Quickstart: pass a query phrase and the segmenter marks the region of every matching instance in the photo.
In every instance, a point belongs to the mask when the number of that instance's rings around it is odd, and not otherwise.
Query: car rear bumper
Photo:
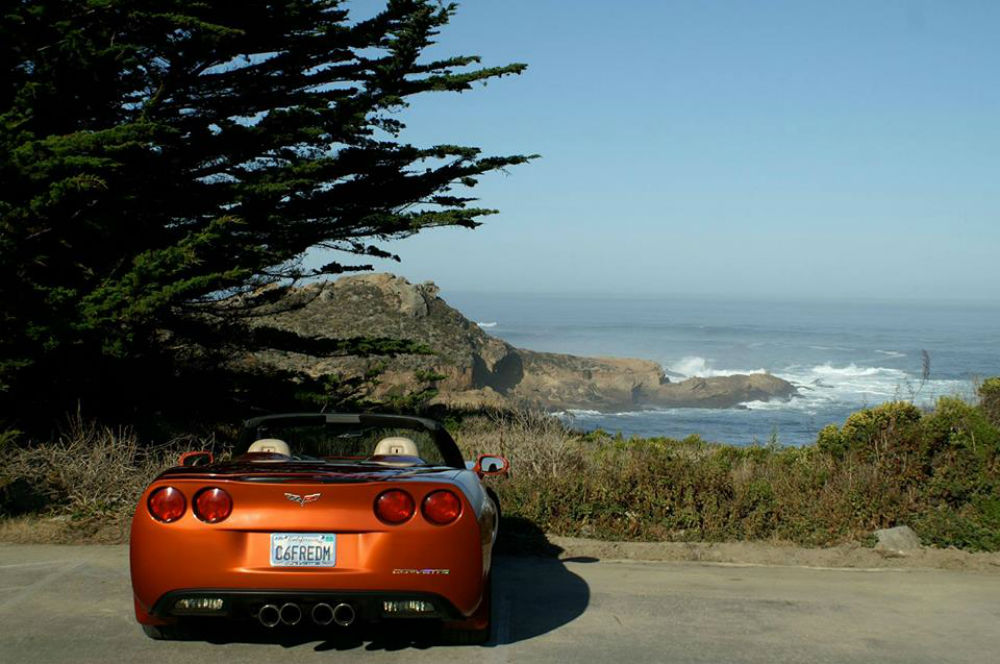
[[[257,620],[261,608],[268,605],[280,607],[290,603],[299,606],[303,624],[311,624],[313,608],[320,603],[335,606],[346,604],[352,608],[358,622],[369,623],[389,619],[426,618],[460,620],[465,617],[448,599],[436,593],[388,591],[302,591],[255,589],[188,589],[168,592],[155,602],[148,614],[159,622],[180,618],[203,617],[219,617],[237,620]],[[221,600],[221,607],[211,610],[184,608],[182,600]],[[418,611],[398,609],[399,604],[425,607]]]

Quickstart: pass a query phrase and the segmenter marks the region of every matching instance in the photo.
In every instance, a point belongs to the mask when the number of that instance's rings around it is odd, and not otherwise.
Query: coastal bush
[[[955,397],[942,397],[937,403],[934,410],[924,418],[922,428],[924,435],[925,455],[932,456],[946,450],[955,448],[962,449],[980,450],[986,453],[997,450],[1000,445],[1000,430],[990,422],[983,408],[977,407]]]
[[[70,419],[63,432],[55,441],[40,444],[8,445],[4,448],[5,462],[0,471],[0,517],[12,517],[29,513],[44,517],[57,517],[64,526],[57,535],[58,539],[96,539],[104,541],[120,541],[127,537],[130,520],[140,494],[152,479],[164,469],[174,464],[179,453],[193,449],[219,449],[214,440],[176,439],[162,445],[144,445],[132,429],[101,426],[77,415]]]
[[[779,540],[817,546],[869,541],[873,530],[903,524],[913,527],[925,543],[974,550],[1000,550],[1000,432],[983,405],[946,397],[925,413],[906,403],[885,404],[854,413],[841,425],[824,427],[813,446],[793,447],[766,445],[739,447],[707,442],[696,435],[680,440],[665,438],[630,438],[602,431],[578,433],[550,415],[530,410],[480,412],[449,418],[447,423],[467,459],[482,453],[500,453],[511,459],[511,476],[488,481],[501,499],[507,536],[514,530],[614,539],[692,541]],[[88,533],[95,523],[115,525],[111,538],[125,538],[135,500],[147,482],[182,450],[209,448],[226,453],[216,440],[177,440],[159,447],[142,446],[133,431],[86,424],[78,416],[55,442],[29,445],[13,435],[5,444],[6,463],[0,470],[0,516],[25,512],[68,519],[76,533]]]
[[[886,403],[854,413],[848,417],[841,429],[840,434],[845,453],[854,452],[867,460],[877,459],[891,452],[910,451],[917,439],[916,425],[922,417],[921,410],[909,402],[898,401]]]
[[[919,515],[914,523],[925,543],[938,546],[950,546],[975,551],[1000,551],[1000,498],[993,496],[981,496],[956,510],[945,506]]]
[[[819,432],[817,440],[817,446],[825,452],[835,456],[841,458],[847,453],[847,445],[838,426],[834,424],[829,424]]]
[[[985,380],[981,383],[977,391],[980,398],[980,407],[989,421],[995,426],[1000,427],[1000,377],[993,377]]]
[[[906,523],[915,528],[927,544],[982,550],[1000,550],[1000,432],[987,418],[983,407],[944,397],[926,414],[905,401],[890,403],[853,413],[841,427],[832,424],[821,431],[815,445],[798,448],[771,445],[739,447],[708,443],[697,437],[681,440],[663,438],[631,439],[601,431],[578,433],[539,413],[469,418],[453,431],[461,446],[470,452],[499,450],[512,458],[512,477],[494,484],[508,517],[532,522],[548,533],[618,539],[705,541],[779,539],[814,546],[866,540],[875,529]]]

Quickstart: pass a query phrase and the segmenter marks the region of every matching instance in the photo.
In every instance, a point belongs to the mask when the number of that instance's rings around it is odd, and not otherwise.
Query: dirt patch
[[[825,548],[809,548],[783,542],[731,542],[723,543],[683,542],[615,542],[571,537],[549,536],[548,540],[562,550],[558,558],[594,558],[604,561],[617,560],[699,562],[752,565],[874,569],[905,568],[932,568],[1000,573],[1000,552],[972,553],[952,548],[925,547],[910,556],[887,556],[860,544],[844,545]]]

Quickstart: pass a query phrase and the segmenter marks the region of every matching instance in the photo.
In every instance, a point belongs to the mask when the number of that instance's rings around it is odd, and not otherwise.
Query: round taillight
[[[401,524],[413,516],[415,509],[415,504],[413,498],[403,490],[393,489],[382,493],[376,498],[374,507],[376,515],[383,521],[390,524]]]
[[[455,494],[446,490],[440,490],[429,493],[423,501],[422,510],[427,520],[438,525],[446,525],[456,520],[461,512],[461,502]]]
[[[186,507],[186,500],[184,496],[179,490],[169,486],[156,489],[148,498],[148,508],[151,515],[157,520],[169,523],[177,520],[184,514]]]
[[[233,503],[229,494],[221,488],[206,488],[198,493],[194,502],[194,510],[197,517],[203,521],[210,523],[217,523],[226,519],[232,512]]]

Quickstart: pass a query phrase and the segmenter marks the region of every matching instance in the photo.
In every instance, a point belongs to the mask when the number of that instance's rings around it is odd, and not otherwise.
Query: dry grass
[[[174,464],[179,453],[191,449],[213,449],[216,441],[178,438],[161,445],[143,445],[132,429],[100,426],[77,415],[70,419],[63,433],[53,442],[19,447],[10,441],[4,446],[5,464],[0,471],[0,491],[4,493],[2,508],[8,517],[0,522],[0,538],[6,541],[63,542],[113,542],[127,540],[129,523],[139,495],[158,473]]]
[[[494,411],[464,419],[455,437],[466,459],[473,459],[480,454],[499,454],[508,458],[519,474],[535,478],[555,478],[568,471],[581,471],[582,453],[580,437],[569,430],[556,418],[537,410],[524,409],[515,411]]]

